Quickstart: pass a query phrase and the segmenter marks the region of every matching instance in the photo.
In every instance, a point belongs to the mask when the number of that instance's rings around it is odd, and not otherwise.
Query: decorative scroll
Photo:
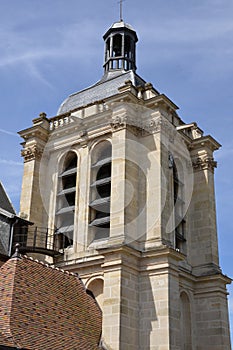
[[[24,158],[24,162],[27,162],[32,160],[39,159],[41,158],[43,153],[43,149],[41,149],[38,145],[35,145],[27,147],[21,151],[21,156]]]
[[[125,128],[127,123],[126,124],[127,118],[124,116],[117,116],[112,120],[111,124],[110,124],[113,130],[118,130],[124,128]]]
[[[212,170],[210,171],[214,172],[214,168],[218,167],[217,166],[217,162],[216,162],[213,157],[208,157],[210,156],[206,155],[202,157],[196,157],[193,161],[192,163],[194,170],[198,171],[201,170]]]

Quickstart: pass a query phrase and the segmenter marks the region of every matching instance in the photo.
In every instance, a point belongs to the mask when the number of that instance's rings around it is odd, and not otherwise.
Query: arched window
[[[117,57],[122,56],[122,36],[123,35],[117,34],[113,37],[113,57]]]
[[[124,53],[125,57],[132,59],[131,40],[130,36],[126,35],[128,36],[125,36],[125,44]]]
[[[94,241],[95,240],[109,237],[110,223],[110,208],[111,186],[111,173],[112,151],[111,143],[108,141],[102,141],[94,148],[92,152],[91,175],[91,180],[90,203],[89,205],[90,209],[90,227],[92,231],[92,236]]]
[[[71,151],[65,156],[61,173],[59,174],[58,183],[57,203],[56,214],[57,242],[60,248],[66,248],[73,245],[74,218],[75,214],[76,187],[77,171],[77,154]]]
[[[180,297],[181,315],[181,350],[192,350],[192,331],[191,314],[190,301],[188,295],[184,292],[182,292]]]
[[[180,251],[184,252],[185,242],[185,227],[184,210],[183,189],[184,186],[181,180],[179,179],[177,167],[175,162],[174,159],[172,163],[173,171],[173,195],[174,209],[175,231],[175,248],[180,250]]]

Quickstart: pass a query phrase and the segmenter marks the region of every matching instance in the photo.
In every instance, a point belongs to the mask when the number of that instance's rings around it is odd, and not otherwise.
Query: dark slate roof
[[[108,72],[103,76],[101,80],[94,85],[79,92],[77,92],[69,96],[61,105],[58,111],[58,115],[67,113],[80,107],[99,101],[103,100],[109,97],[119,93],[118,88],[125,85],[125,81],[130,80],[134,86],[144,86],[146,82],[138,75],[134,71],[130,70],[131,71],[114,70],[116,71]]]
[[[16,213],[10,200],[6,193],[6,192],[1,182],[0,183],[0,208],[5,210],[9,212],[10,213],[15,215]]]
[[[101,333],[102,315],[99,307],[94,299],[87,292],[82,282],[76,274],[71,273],[55,268],[50,267],[43,263],[24,256],[16,256],[8,260],[0,269],[0,346],[20,349],[35,350],[62,350],[66,349],[75,350],[95,350],[100,349],[99,344]]]
[[[129,24],[121,20],[122,21],[115,22],[107,31],[103,36],[104,40],[111,34],[109,33],[115,32],[113,33],[125,31],[130,31],[135,35],[135,39],[136,41],[138,40],[136,32],[133,27]]]
[[[2,242],[1,241],[1,236],[0,239],[0,265],[1,267],[1,262],[4,261],[6,261],[8,253],[5,248]],[[0,233],[1,235],[1,231]]]

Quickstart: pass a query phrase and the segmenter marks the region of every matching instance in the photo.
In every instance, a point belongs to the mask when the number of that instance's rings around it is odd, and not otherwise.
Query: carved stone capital
[[[113,131],[114,131],[125,128],[126,126],[126,117],[124,116],[116,116],[116,117],[112,119],[112,121],[110,125],[111,125]]]
[[[173,125],[163,117],[157,117],[155,118],[150,120],[143,128],[147,133],[152,134],[161,133],[167,138],[169,142],[174,143],[175,138],[177,133]]]
[[[161,131],[162,119],[160,118],[154,118],[156,119],[152,119],[145,125],[144,129],[149,133],[157,133]]]
[[[29,146],[25,148],[21,151],[21,155],[24,159],[24,162],[26,162],[37,159],[41,159],[43,153],[43,149],[37,145],[32,145],[34,146]]]
[[[192,164],[195,171],[205,170],[209,170],[213,172],[214,172],[214,168],[218,167],[217,166],[217,162],[214,159],[214,158],[207,155],[206,155],[202,157],[197,157],[193,159]]]

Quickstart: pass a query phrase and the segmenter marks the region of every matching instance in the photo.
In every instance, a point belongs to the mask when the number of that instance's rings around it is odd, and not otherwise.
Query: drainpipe
[[[16,217],[14,217],[14,221],[15,220],[12,224],[10,230],[10,237],[9,248],[8,255],[11,256],[12,246],[13,242],[14,228],[17,223],[18,223],[19,219]]]

